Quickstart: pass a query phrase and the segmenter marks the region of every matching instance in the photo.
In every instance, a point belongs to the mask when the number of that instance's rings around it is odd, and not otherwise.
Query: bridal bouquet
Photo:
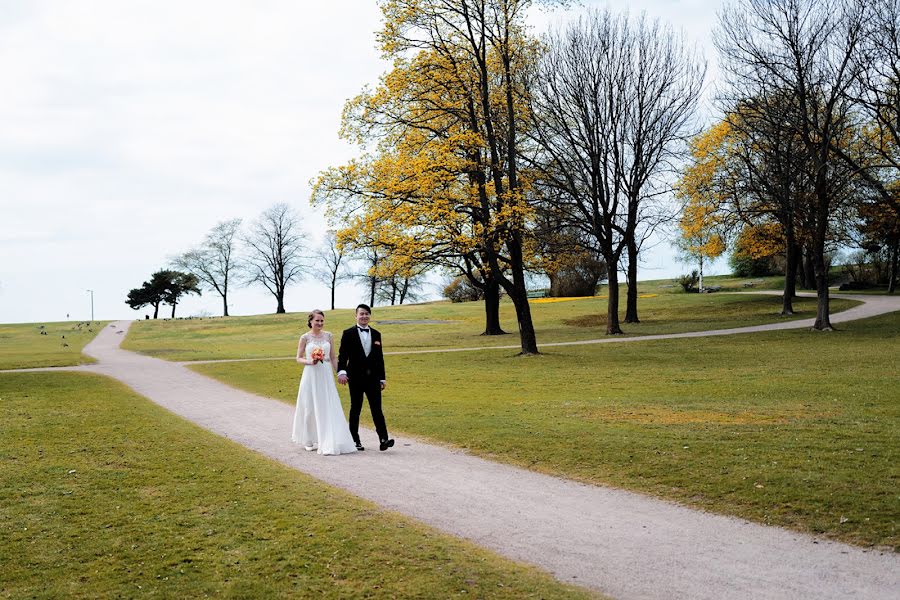
[[[323,362],[325,357],[323,349],[318,347],[311,350],[310,356],[313,362],[312,364],[315,364]]]

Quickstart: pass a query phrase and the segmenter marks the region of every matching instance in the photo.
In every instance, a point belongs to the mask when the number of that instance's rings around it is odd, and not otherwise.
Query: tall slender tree
[[[284,302],[285,291],[288,286],[302,278],[308,267],[306,263],[304,249],[305,237],[300,225],[300,217],[287,203],[278,203],[265,210],[251,226],[244,240],[248,248],[246,263],[248,282],[262,284],[277,300],[276,314],[286,313]]]
[[[238,259],[238,247],[241,219],[232,219],[219,223],[211,229],[200,246],[184,253],[173,260],[174,268],[184,270],[194,275],[202,286],[219,294],[223,304],[223,316],[229,316],[228,307],[228,292],[233,286],[242,265]]]
[[[352,277],[348,268],[349,258],[345,253],[343,245],[338,243],[337,237],[334,231],[328,231],[323,242],[322,250],[319,255],[313,273],[320,281],[329,287],[330,293],[330,309],[335,310],[335,297],[338,284]]]

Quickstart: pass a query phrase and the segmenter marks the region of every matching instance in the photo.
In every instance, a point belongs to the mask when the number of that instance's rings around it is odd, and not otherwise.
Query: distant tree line
[[[365,252],[347,252],[332,232],[327,233],[321,247],[311,247],[310,238],[303,229],[300,214],[287,204],[279,203],[266,210],[248,227],[242,227],[242,219],[232,219],[220,222],[211,229],[199,245],[170,259],[171,266],[153,273],[150,279],[128,293],[126,303],[135,310],[148,306],[153,308],[153,319],[158,318],[160,304],[172,305],[171,317],[175,318],[176,306],[184,296],[205,291],[217,294],[221,299],[223,316],[229,316],[229,293],[239,286],[262,285],[274,297],[277,313],[286,313],[284,298],[288,287],[309,277],[330,287],[331,309],[335,308],[335,290],[340,283],[355,280],[363,281],[371,293],[369,305],[380,303],[400,304],[417,299],[423,281],[421,269],[403,279],[381,277],[369,266]]]

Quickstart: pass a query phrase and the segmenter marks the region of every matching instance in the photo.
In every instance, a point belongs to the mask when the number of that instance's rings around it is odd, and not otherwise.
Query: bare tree
[[[567,29],[551,33],[546,40],[548,50],[531,84],[534,126],[528,131],[536,145],[533,166],[540,172],[539,183],[544,198],[559,219],[595,242],[596,249],[608,266],[609,298],[607,308],[607,334],[622,334],[618,319],[619,297],[618,267],[625,253],[628,257],[630,281],[635,284],[638,252],[651,221],[658,217],[646,205],[656,196],[657,180],[670,166],[684,136],[701,89],[706,68],[672,31],[642,17],[633,25],[626,16],[615,16],[608,11],[592,11]],[[634,303],[627,317],[637,322],[636,285],[632,285]]]
[[[720,53],[730,92],[734,97],[760,98],[782,93],[792,108],[784,113],[783,127],[796,134],[810,160],[812,176],[806,213],[809,225],[818,300],[815,330],[832,330],[830,321],[826,245],[831,234],[830,225],[843,200],[847,199],[846,188],[853,183],[837,173],[841,159],[834,146],[853,137],[851,116],[854,102],[846,94],[861,76],[857,57],[864,34],[864,25],[871,9],[871,0],[743,0],[731,2],[723,9],[714,39]]]
[[[406,302],[414,301],[420,298],[421,289],[425,282],[425,275],[428,269],[420,267],[394,272],[383,278],[376,294],[377,298],[391,305],[402,304]]]
[[[228,307],[228,292],[241,266],[237,254],[241,219],[232,219],[219,223],[211,229],[200,246],[190,250],[172,260],[175,267],[193,274],[199,281],[202,287],[216,292],[221,296],[223,304],[223,316],[229,316]]]
[[[625,40],[632,36],[634,52],[624,67],[632,101],[624,107],[622,140],[617,144],[624,164],[622,187],[627,200],[626,236],[628,286],[625,323],[639,323],[637,304],[638,295],[637,282],[638,258],[643,244],[660,224],[669,221],[674,213],[658,202],[671,191],[670,182],[676,163],[684,157],[686,148],[685,139],[695,131],[692,122],[705,77],[706,63],[694,50],[689,48],[683,37],[667,27],[661,26],[658,20],[649,21],[642,15],[632,30],[623,22]]]
[[[873,131],[865,139],[879,160],[871,166],[873,170],[890,169],[889,180],[896,180],[900,171],[900,0],[872,0],[872,14],[865,22],[865,35],[859,55],[861,77],[858,88],[854,93],[854,100],[861,106],[869,120]],[[899,201],[893,196],[894,206]]]
[[[374,307],[377,295],[382,282],[379,272],[380,263],[383,258],[379,252],[378,248],[374,246],[362,247],[357,250],[357,256],[365,268],[365,272],[358,274],[356,277],[364,282],[367,289],[369,306]]]
[[[861,107],[867,119],[867,130],[861,137],[861,141],[867,145],[871,159],[865,164],[843,155],[855,167],[859,169],[867,184],[878,195],[862,206],[863,222],[862,227],[867,246],[878,245],[888,253],[888,293],[894,293],[900,272],[900,225],[897,217],[900,212],[900,198],[895,190],[900,177],[900,0],[872,0],[873,13],[866,23],[863,50],[860,54],[862,76],[858,90],[853,90],[854,99]]]
[[[329,231],[326,235],[324,242],[323,249],[318,258],[317,267],[314,273],[318,280],[330,287],[331,310],[335,309],[335,294],[337,285],[341,282],[351,279],[352,275],[348,269],[349,258],[345,255],[343,246],[338,243],[336,235],[333,231]]]
[[[276,314],[285,314],[284,297],[287,286],[301,279],[307,266],[303,253],[304,236],[300,226],[300,217],[287,203],[279,203],[264,211],[251,227],[244,240],[248,248],[246,263],[249,282],[262,284],[277,300]]]

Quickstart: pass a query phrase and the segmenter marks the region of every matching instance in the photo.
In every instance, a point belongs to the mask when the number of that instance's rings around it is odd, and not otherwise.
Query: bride
[[[332,334],[323,330],[325,316],[321,310],[313,310],[308,317],[308,326],[312,331],[303,334],[299,340],[296,361],[305,366],[301,378],[293,423],[292,440],[310,451],[315,450],[324,455],[334,455],[355,452],[356,448],[347,425],[335,383],[336,360]]]

